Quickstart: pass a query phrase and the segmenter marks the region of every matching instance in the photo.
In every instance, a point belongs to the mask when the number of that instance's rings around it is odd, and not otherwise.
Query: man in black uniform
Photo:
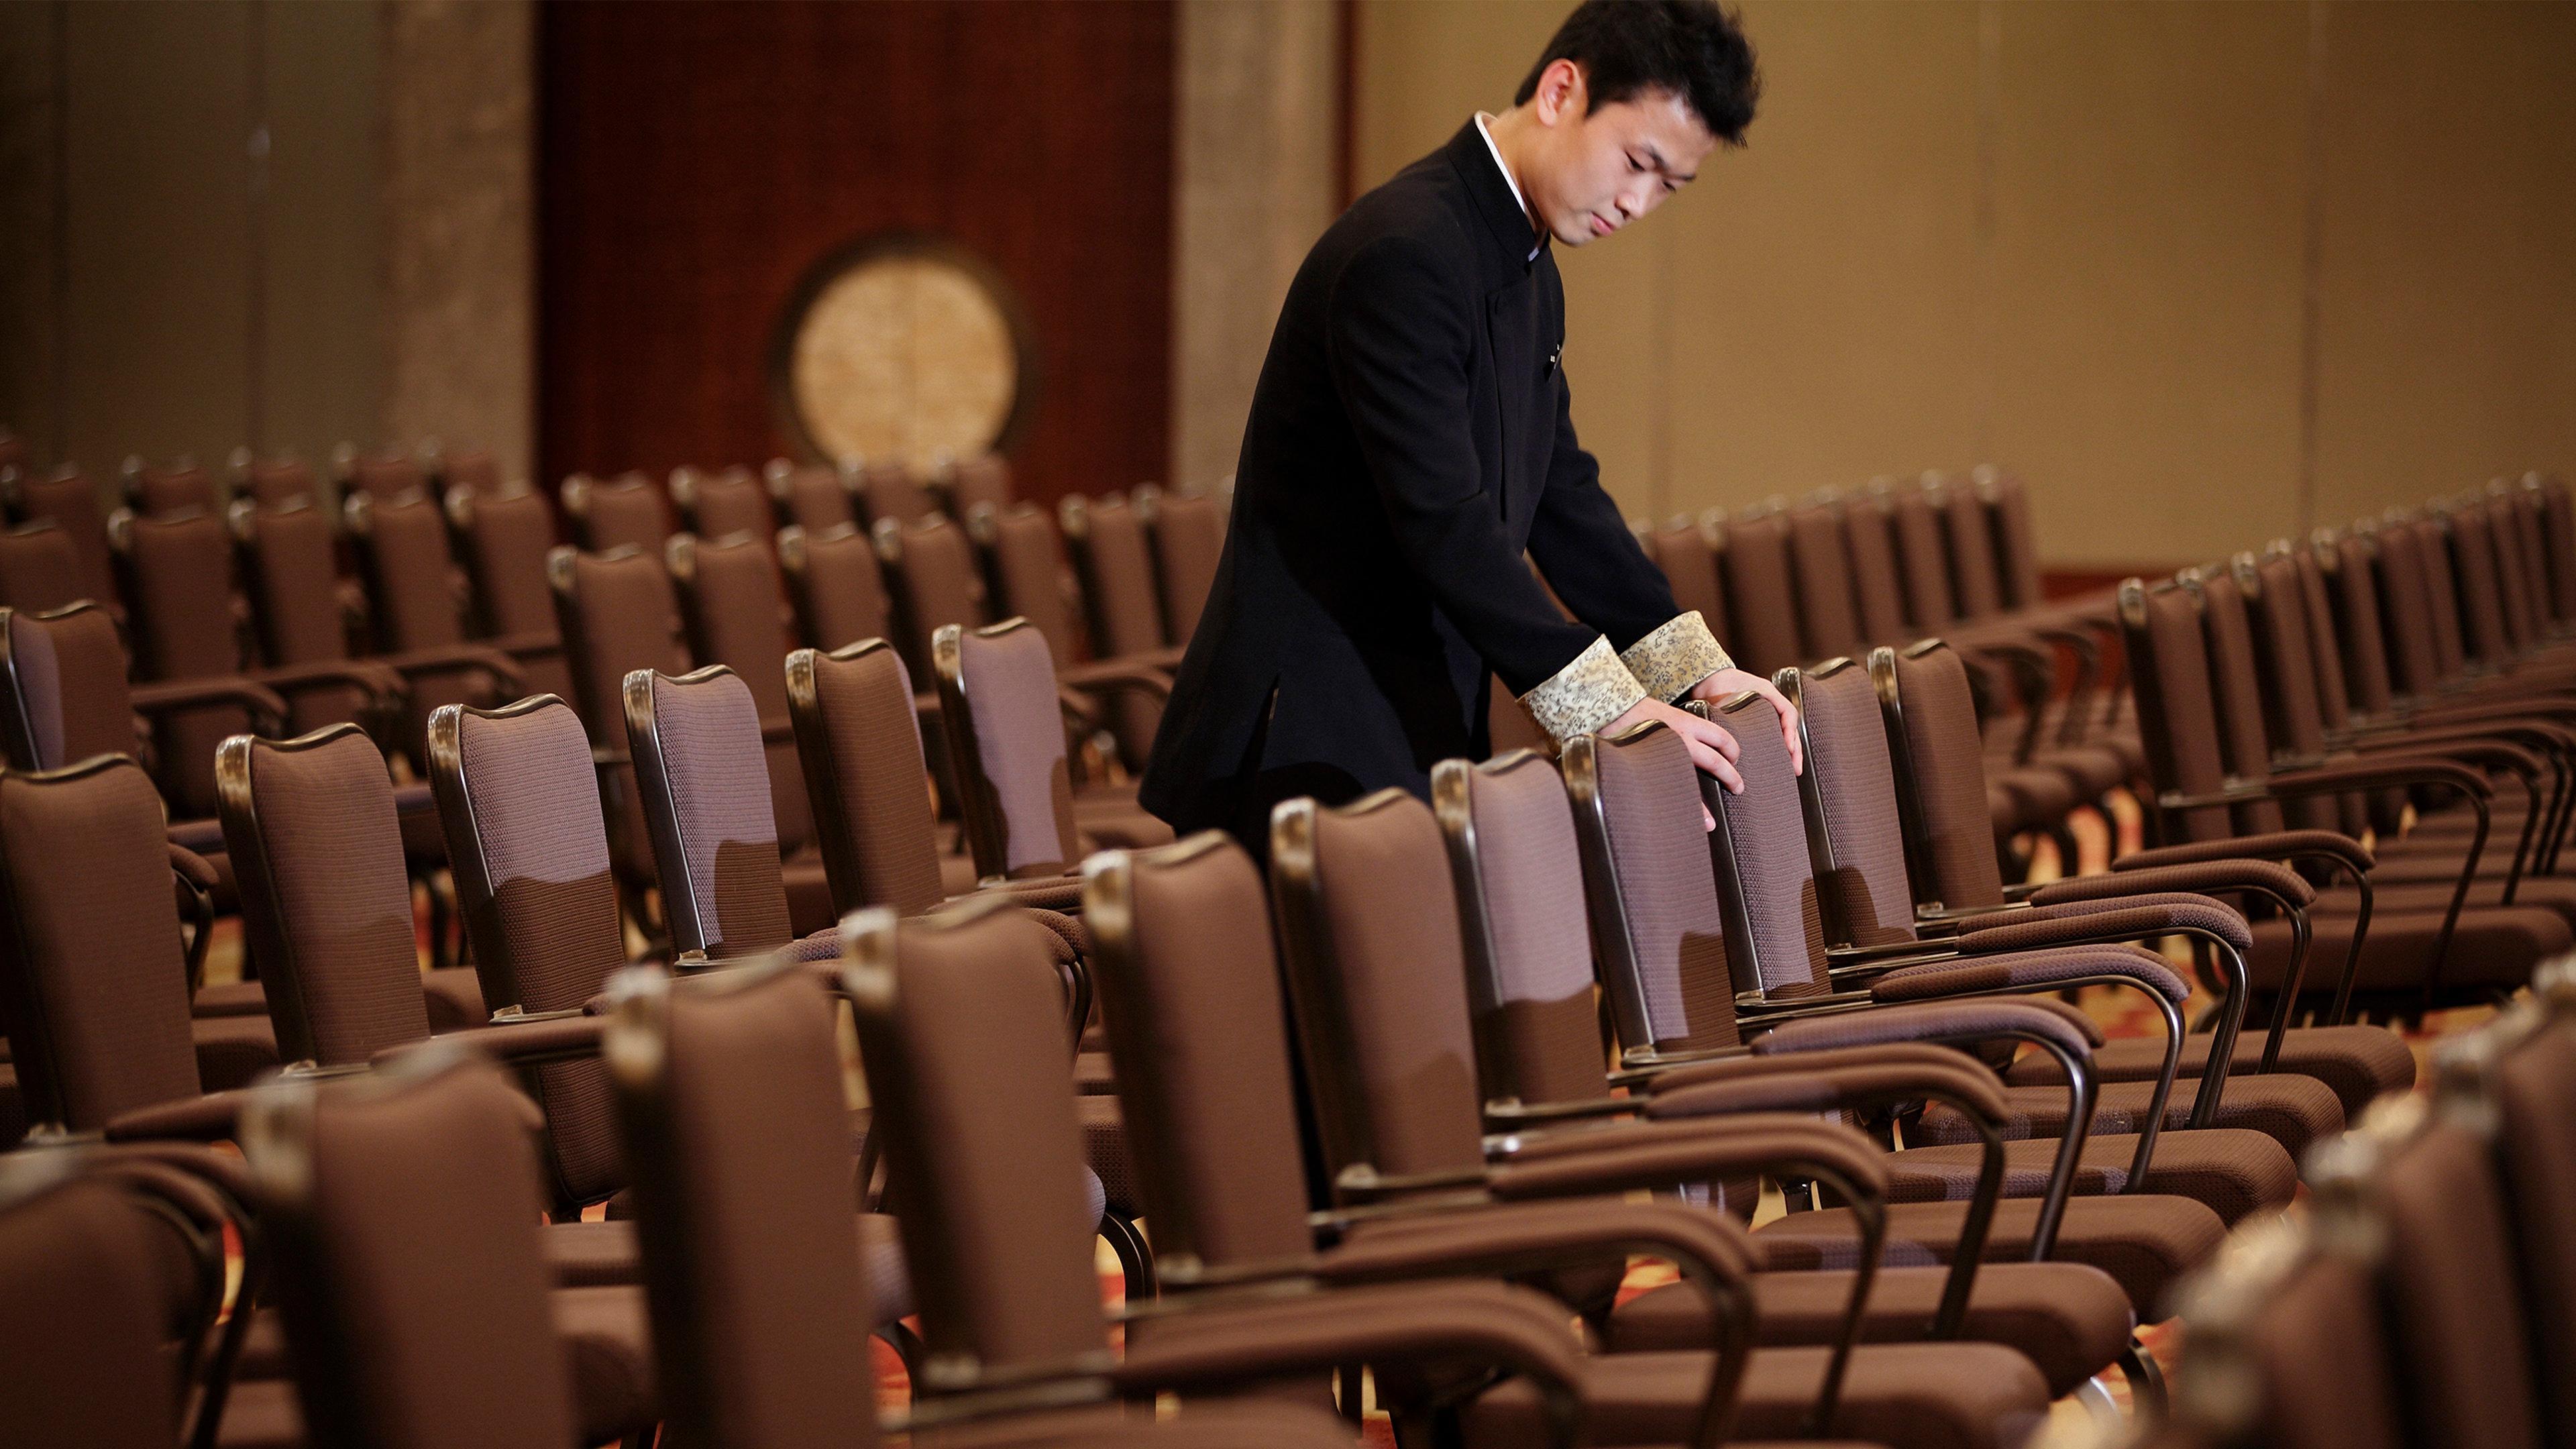
[[[1300,794],[1337,804],[1389,785],[1427,795],[1429,768],[1442,758],[1488,754],[1488,678],[1498,676],[1553,739],[1661,721],[1683,736],[1700,767],[1737,790],[1732,736],[1674,705],[1753,689],[1772,697],[1795,751],[1794,716],[1765,679],[1736,670],[1697,612],[1681,613],[1576,440],[1562,365],[1564,294],[1550,243],[1577,247],[1639,219],[1690,180],[1720,141],[1739,145],[1759,91],[1752,52],[1734,21],[1709,0],[1586,0],[1565,22],[1505,114],[1476,116],[1444,146],[1357,201],[1315,244],[1290,287],[1256,391],[1241,452],[1227,549],[1159,731],[1139,798],[1180,832],[1222,827],[1264,857],[1270,807]],[[1523,560],[1525,552],[1578,621],[1570,622]]]

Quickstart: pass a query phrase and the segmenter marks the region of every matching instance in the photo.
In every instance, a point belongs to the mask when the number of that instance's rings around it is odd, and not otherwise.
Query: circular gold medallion
[[[912,234],[867,239],[837,254],[811,272],[784,316],[773,363],[773,389],[787,425],[811,453],[829,461],[904,462],[919,470],[1001,449],[1017,430],[1029,390],[1026,337],[1018,309],[997,273],[954,243]]]

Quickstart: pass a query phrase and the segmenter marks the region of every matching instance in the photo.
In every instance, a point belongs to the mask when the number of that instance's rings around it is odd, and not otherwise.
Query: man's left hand
[[[1764,697],[1777,712],[1794,773],[1803,773],[1803,753],[1798,712],[1769,680],[1744,670],[1730,667],[1712,674],[1691,689],[1686,697],[1706,701],[1712,708],[1735,695],[1748,691]]]

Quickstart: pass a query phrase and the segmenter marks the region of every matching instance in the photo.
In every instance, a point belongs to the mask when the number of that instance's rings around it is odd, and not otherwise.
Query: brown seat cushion
[[[800,938],[830,928],[838,921],[819,847],[808,846],[780,862],[786,892],[791,930]]]
[[[2439,975],[2442,984],[2454,987],[2515,987],[2528,980],[2533,966],[2576,945],[2567,923],[2552,910],[2518,905],[2510,908],[2484,907],[2463,911]],[[2375,912],[2369,926],[2357,980],[2358,989],[2368,991],[2420,989],[2442,918],[2439,912]],[[2315,913],[2312,917],[2313,942],[2303,990],[2331,990],[2351,944],[2353,916]],[[2278,989],[2285,977],[2293,945],[2289,921],[2255,922],[2249,973],[2257,990]]]
[[[2402,1037],[2380,1026],[2357,1025],[2338,1027],[2295,1027],[2285,1033],[2277,1069],[2316,1079],[2333,1091],[2350,1122],[2378,1095],[2412,1087],[2417,1063]],[[2102,1081],[2152,1080],[2161,1070],[2165,1052],[2162,1037],[2117,1038],[2094,1050],[2093,1065]],[[2009,1084],[2031,1086],[2063,1082],[2063,1072],[2054,1058],[2032,1052],[2015,1061],[2005,1074]],[[2240,1034],[2231,1053],[2230,1085],[2259,1067],[2267,1035],[2249,1024]],[[2206,1032],[2187,1037],[2178,1066],[2182,1075],[2197,1076],[2205,1065],[2212,1039]]]
[[[216,1017],[194,1020],[191,1025],[201,1085],[209,1093],[242,1087],[282,1064],[270,1020],[265,1015]]]
[[[2025,1355],[2040,1369],[2052,1397],[2061,1396],[2113,1364],[2128,1344],[2136,1317],[2120,1285],[2098,1269],[2075,1263],[1992,1263],[1979,1268],[1962,1331],[1963,1340],[2006,1345]],[[1841,1330],[1855,1276],[1845,1271],[1762,1273],[1755,1278],[1760,1341],[1768,1346],[1830,1344]],[[1603,1339],[1612,1352],[1685,1349],[1708,1342],[1708,1315],[1694,1286],[1677,1282],[1647,1291],[1619,1306],[1608,1318]],[[1863,1341],[1918,1341],[1937,1312],[1949,1270],[1917,1267],[1882,1270],[1874,1279],[1861,1326]]]
[[[2231,1075],[2223,1086],[2222,1099],[2211,1126],[2255,1129],[2274,1138],[2296,1158],[2312,1143],[2342,1130],[2346,1122],[2335,1094],[2315,1079],[2284,1074],[2240,1078]],[[2061,1087],[2013,1087],[2006,1090],[2007,1114],[2003,1132],[2007,1139],[2061,1136],[2066,1122],[2066,1094]],[[2105,1135],[2133,1133],[2143,1121],[2155,1084],[2146,1080],[2100,1084],[2092,1132]],[[1936,1104],[1923,1112],[1919,1130],[1909,1127],[1906,1140],[1917,1145],[1972,1143],[1976,1137],[1970,1124],[1953,1110]],[[2163,1126],[2169,1130],[2186,1126],[2201,1084],[2196,1080],[2177,1080],[2167,1101]]]
[[[477,973],[470,967],[452,967],[431,970],[423,974],[422,985],[430,1029],[434,1034],[483,1025],[489,1021],[491,1012],[483,997]]]
[[[2054,1258],[2093,1265],[2117,1280],[2142,1320],[2162,1318],[2165,1294],[2176,1278],[2207,1259],[2227,1233],[2226,1225],[2212,1209],[2189,1199],[2148,1194],[2070,1200],[2062,1224]],[[1754,1231],[1771,1269],[1849,1268],[1857,1265],[1857,1227],[1848,1209],[1832,1208],[1789,1214]],[[1920,1266],[1949,1261],[1967,1205],[1945,1202],[1891,1204],[1885,1264]],[[2030,1199],[2010,1199],[1998,1205],[1984,1255],[1990,1263],[2027,1258],[2039,1203]]]
[[[198,1018],[229,1016],[266,1016],[267,1006],[264,984],[258,980],[211,983],[200,988],[192,1000],[192,1014]]]
[[[2160,1133],[2142,1191],[2190,1198],[2210,1206],[2231,1226],[2253,1211],[2284,1206],[2294,1197],[2298,1183],[2296,1160],[2277,1142],[2263,1133],[2231,1128]],[[1890,1201],[1964,1201],[1973,1195],[1982,1149],[1974,1144],[1913,1148],[1889,1157]],[[2087,1137],[2074,1180],[2075,1194],[2104,1197],[2125,1190],[2138,1139],[2132,1135],[2102,1134]],[[2006,1143],[2006,1196],[2040,1197],[2053,1167],[2058,1140],[2041,1137]]]

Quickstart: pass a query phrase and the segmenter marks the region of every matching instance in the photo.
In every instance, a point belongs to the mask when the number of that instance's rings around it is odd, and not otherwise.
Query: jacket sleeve
[[[1599,481],[1598,461],[1578,442],[1570,411],[1570,388],[1560,377],[1553,454],[1529,541],[1531,555],[1541,573],[1578,618],[1602,632],[1646,694],[1670,703],[1697,683],[1732,663],[1698,611],[1680,612],[1662,572],[1647,556]]]
[[[1596,630],[1566,620],[1513,546],[1477,468],[1468,373],[1476,326],[1440,261],[1410,238],[1388,235],[1361,248],[1336,280],[1328,307],[1327,348],[1332,377],[1403,558],[1448,618],[1554,738],[1563,739],[1604,726],[1644,697],[1643,689]]]

